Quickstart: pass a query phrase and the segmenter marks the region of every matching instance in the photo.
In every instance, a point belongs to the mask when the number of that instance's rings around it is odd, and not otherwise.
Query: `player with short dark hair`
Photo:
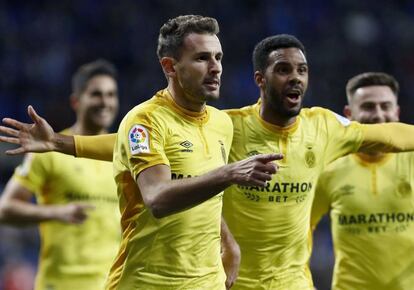
[[[38,271],[35,284],[35,290],[51,289],[49,290],[68,289],[88,290],[103,287],[106,276],[119,246],[120,236],[119,212],[115,184],[112,179],[112,165],[108,162],[74,158],[60,153],[51,152],[42,154],[33,153],[26,155],[23,164],[18,167],[6,186],[0,200],[0,222],[15,225],[26,225],[39,224],[41,243]],[[81,66],[75,74],[72,88],[71,105],[76,113],[76,123],[61,133],[69,135],[78,134],[90,135],[107,133],[118,111],[118,99],[115,67],[107,61],[99,60]],[[37,204],[32,204],[31,199],[36,196]]]
[[[240,184],[228,188],[224,196],[224,210],[225,218],[241,247],[242,258],[239,278],[234,287],[238,289],[313,289],[311,276],[307,264],[310,252],[310,212],[317,178],[324,167],[334,160],[344,155],[356,152],[393,151],[397,152],[414,150],[414,141],[406,137],[414,134],[414,126],[398,123],[366,125],[351,121],[326,109],[318,108],[302,109],[302,102],[308,85],[308,65],[304,52],[295,45],[268,50],[266,69],[255,71],[254,77],[260,92],[260,99],[257,104],[239,109],[227,111],[233,122],[234,137],[229,159],[239,165],[238,161],[249,156],[262,158],[264,153],[277,152],[282,154],[277,157],[280,170],[268,182],[252,186]],[[112,155],[112,148],[115,136],[96,138],[75,137],[75,145],[72,139],[66,141],[49,129],[44,120],[34,116],[36,126],[32,127],[14,120],[6,119],[7,124],[18,129],[0,127],[0,131],[12,137],[0,137],[0,140],[22,145],[8,153],[13,154],[30,150],[58,150],[81,156],[109,159]],[[276,35],[256,45],[260,47],[279,39],[283,42],[294,36]],[[174,74],[182,69],[185,60],[180,60],[181,65],[174,62],[174,71],[163,65],[164,72],[175,72],[169,76],[177,76],[177,81],[183,79]],[[40,144],[28,141],[39,132],[49,131],[48,138],[40,138]],[[186,100],[193,104],[198,99],[192,94],[188,94]],[[107,147],[96,148],[97,142],[105,142]],[[183,86],[187,92],[195,92],[194,87]],[[214,91],[215,86],[205,85]]]
[[[160,63],[169,85],[155,94],[153,98],[133,108],[124,118],[119,128],[114,151],[114,173],[118,188],[122,218],[123,239],[119,253],[109,275],[107,289],[207,289],[225,289],[225,276],[220,256],[220,228],[223,190],[233,184],[253,186],[263,186],[278,169],[272,161],[280,159],[280,154],[264,154],[250,157],[238,162],[227,164],[233,133],[233,126],[227,114],[207,105],[206,101],[218,99],[222,70],[221,61],[223,55],[220,42],[216,34],[218,30],[217,22],[211,18],[186,14],[170,20],[160,29],[159,48]],[[32,127],[22,124],[29,136],[43,135],[49,141],[37,143],[39,151],[57,149],[69,153],[81,155],[87,152],[99,151],[108,159],[107,151],[100,146],[88,147],[88,139],[78,138],[74,148],[73,138],[57,135],[30,107],[29,111],[37,126]],[[221,237],[222,243],[234,243],[224,224],[221,229],[226,238]],[[179,45],[173,45],[163,53],[164,39]],[[230,288],[236,274],[231,270],[227,284]]]
[[[263,40],[256,45],[254,52],[254,59],[260,54],[264,67],[256,65],[254,77],[260,92],[260,98],[257,104],[239,109],[227,110],[234,127],[233,143],[229,157],[229,163],[254,155],[275,151],[283,154],[284,158],[278,161],[279,170],[264,187],[254,186],[232,186],[225,190],[223,202],[223,214],[230,230],[239,244],[242,256],[239,277],[233,289],[288,289],[296,290],[313,289],[311,274],[308,267],[310,251],[310,212],[318,176],[327,164],[344,155],[355,152],[390,151],[414,150],[414,143],[411,137],[414,132],[414,126],[397,123],[366,125],[351,121],[326,109],[316,107],[312,108],[302,108],[302,103],[307,89],[309,69],[302,43],[291,35],[276,35]]]

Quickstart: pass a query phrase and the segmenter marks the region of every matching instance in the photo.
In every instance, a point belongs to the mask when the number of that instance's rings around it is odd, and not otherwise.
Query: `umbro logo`
[[[248,151],[247,156],[251,157],[257,155],[258,155],[261,153],[255,150],[254,150],[249,152]]]
[[[348,184],[346,185],[345,185],[338,189],[336,193],[340,196],[342,196],[353,195],[355,190],[355,186],[353,186]]]
[[[186,140],[180,143],[180,145],[186,149],[181,149],[181,152],[194,152],[192,151],[194,150],[190,149],[193,145],[190,141]]]

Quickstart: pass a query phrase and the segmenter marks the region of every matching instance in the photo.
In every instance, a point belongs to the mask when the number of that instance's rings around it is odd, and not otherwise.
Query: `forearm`
[[[239,246],[234,238],[227,225],[223,217],[222,216],[221,225],[221,244],[222,252],[226,252],[227,251],[240,254],[240,251]]]
[[[200,176],[181,179],[171,180],[171,172],[169,167],[163,164],[150,167],[138,174],[136,181],[141,193],[145,205],[149,207],[155,217],[160,218],[176,212],[182,210],[195,206],[209,199],[219,193],[232,184],[248,185],[253,186],[265,186],[266,182],[272,179],[271,175],[277,172],[277,165],[272,162],[283,158],[282,154],[260,154],[234,163],[232,163],[218,168]]]
[[[221,192],[231,184],[229,175],[227,174],[225,166],[219,168],[201,176],[188,178],[164,181],[160,182],[152,188],[150,193],[146,194],[145,203],[151,209],[154,216],[160,218],[197,205],[205,201]]]
[[[230,289],[236,280],[238,275],[238,272],[241,260],[241,253],[240,248],[227,226],[222,216],[221,227],[221,254],[223,266],[227,276],[226,281],[226,289]]]
[[[395,152],[414,151],[414,126],[402,123],[384,123],[382,124],[376,124],[362,125],[363,131],[363,141],[360,147],[359,151],[367,153],[374,152]]]
[[[59,210],[58,206],[54,206],[38,205],[22,201],[17,200],[7,201],[9,202],[0,204],[0,222],[3,223],[21,226],[27,226],[37,224],[44,221],[57,220],[59,219]]]
[[[113,150],[115,143],[116,138],[116,134],[106,134],[102,135],[90,136],[86,136],[74,135],[74,151],[76,151],[76,156],[81,157],[100,160],[108,161],[112,161],[113,157]]]

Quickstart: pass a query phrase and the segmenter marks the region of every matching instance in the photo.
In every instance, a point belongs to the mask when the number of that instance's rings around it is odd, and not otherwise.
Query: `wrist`
[[[227,187],[232,185],[234,182],[233,178],[232,169],[233,165],[231,163],[220,168],[222,170],[219,170],[218,174],[218,178],[221,182],[223,185]]]
[[[59,151],[59,148],[62,147],[62,141],[59,134],[57,133],[53,133],[52,141],[49,149],[52,151]]]
[[[45,219],[47,221],[55,220],[62,221],[63,219],[62,211],[60,206],[56,205],[57,206],[49,206],[43,210],[46,214]]]

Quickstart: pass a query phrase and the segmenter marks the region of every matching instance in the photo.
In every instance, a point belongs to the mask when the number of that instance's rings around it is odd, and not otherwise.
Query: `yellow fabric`
[[[48,289],[59,290],[75,289],[79,290],[102,289],[107,275],[119,247],[121,237],[119,209],[115,183],[113,179],[111,163],[107,162],[83,159],[52,152],[53,153],[31,154],[27,156],[22,166],[17,168],[13,178],[30,191],[34,192],[38,203],[46,205],[65,204],[72,202],[85,202],[94,205],[97,209],[89,211],[89,218],[81,225],[71,225],[58,222],[44,222],[40,224],[41,249],[35,289],[40,290]]]
[[[312,214],[312,226],[316,225],[322,215],[330,210],[332,232],[335,252],[335,265],[332,289],[339,290],[357,289],[374,290],[412,290],[414,283],[414,258],[411,254],[414,248],[414,198],[413,194],[414,180],[414,153],[401,153],[397,154],[389,154],[388,157],[378,162],[369,163],[360,159],[357,155],[348,156],[335,161],[321,176],[317,188]]]
[[[285,159],[278,161],[279,170],[265,188],[241,186],[232,186],[225,191],[223,213],[230,230],[240,245],[242,255],[240,273],[233,289],[265,289],[296,290],[313,289],[311,276],[307,265],[310,249],[310,212],[317,178],[325,165],[342,155],[357,151],[362,141],[361,125],[347,120],[327,110],[319,108],[303,109],[294,124],[287,128],[281,128],[265,122],[259,117],[259,105],[228,111],[234,126],[233,143],[229,158],[229,163],[260,153],[284,153]]]
[[[180,108],[171,98],[167,90],[162,90],[148,101],[135,107],[124,118],[119,128],[114,154],[114,172],[119,194],[122,217],[123,239],[121,249],[110,274],[107,289],[127,290],[131,289],[224,289],[225,276],[220,257],[220,230],[222,199],[221,193],[193,208],[159,219],[153,217],[150,211],[144,204],[135,180],[139,173],[151,166],[162,164],[170,166],[173,178],[184,178],[204,174],[226,163],[232,139],[233,129],[230,118],[223,112],[208,106],[203,113],[193,113]],[[139,135],[136,130],[141,130]]]
[[[361,150],[375,152],[379,151],[392,152],[409,151],[414,149],[414,141],[406,136],[414,136],[414,126],[401,123],[387,123],[385,124],[377,124],[361,125],[363,130],[363,142],[361,146]],[[76,156],[96,159],[101,160],[112,160],[113,149],[115,142],[116,134],[104,134],[106,135],[88,136],[74,136],[75,140]]]
[[[76,154],[77,157],[82,157],[100,160],[108,161],[112,161],[113,157],[113,150],[116,138],[116,134],[102,134],[104,135],[88,136],[75,135],[74,138]]]
[[[384,123],[380,124],[366,124],[362,125],[363,133],[364,137],[364,141],[361,146],[361,151],[376,152],[380,151],[387,152],[399,152],[410,151],[414,150],[414,138],[406,138],[410,136],[414,136],[414,126],[402,123]]]

